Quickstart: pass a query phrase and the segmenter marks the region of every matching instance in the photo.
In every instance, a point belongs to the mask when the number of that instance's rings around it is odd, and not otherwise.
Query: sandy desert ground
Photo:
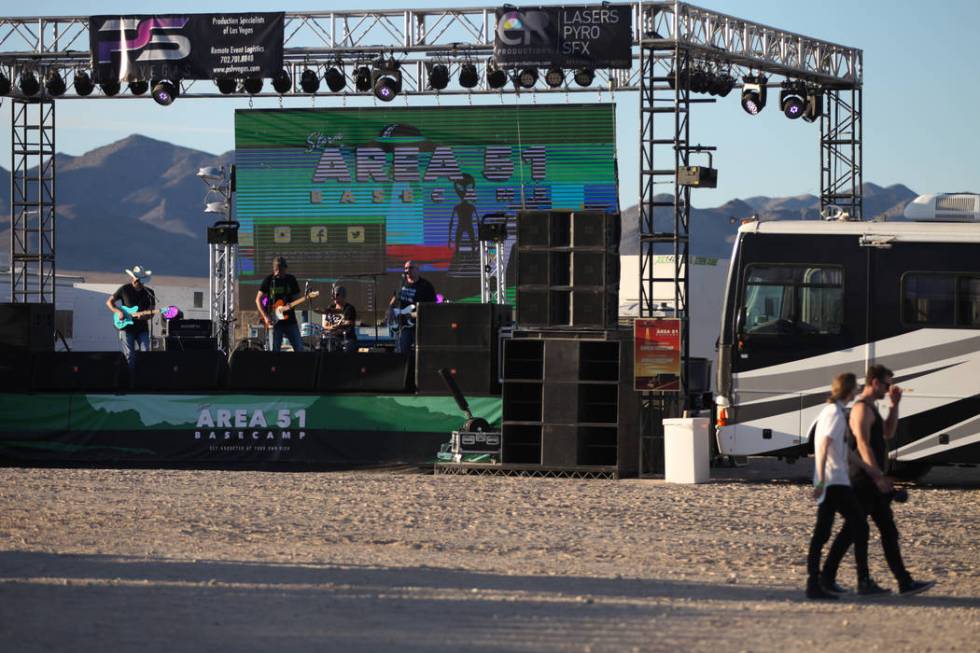
[[[916,576],[940,581],[932,592],[913,597],[816,603],[803,599],[805,549],[815,512],[804,481],[810,469],[805,461],[777,473],[754,462],[748,468],[717,470],[711,484],[681,487],[654,480],[601,481],[437,476],[392,471],[310,473],[95,469],[0,469],[0,640],[3,651],[309,651],[975,651],[980,635],[980,469],[934,474],[911,490],[911,502],[896,508],[907,561]],[[881,583],[893,586],[876,539],[872,544],[872,572]],[[853,585],[853,567],[849,558],[841,579]]]

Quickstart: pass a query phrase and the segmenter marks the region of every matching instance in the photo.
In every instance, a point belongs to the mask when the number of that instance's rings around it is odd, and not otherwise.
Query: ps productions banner
[[[605,68],[630,68],[632,64],[632,10],[630,5],[603,5],[599,6],[545,7],[520,8],[508,7],[496,9],[494,56],[496,63],[505,67],[538,66]]]
[[[254,304],[256,289],[277,255],[286,256],[292,275],[328,293],[332,282],[342,282],[361,317],[372,310],[375,287],[380,306],[386,306],[407,258],[419,262],[422,272],[448,300],[458,301],[479,296],[479,224],[490,214],[506,214],[512,221],[520,209],[618,210],[615,146],[615,106],[610,104],[562,105],[402,107],[282,110],[238,110],[235,115],[237,192],[234,207],[240,225],[240,299],[244,311]],[[505,251],[511,249],[515,238],[513,223]]]
[[[162,79],[202,79],[258,77],[270,77],[282,70],[284,25],[284,12],[271,13],[95,16],[89,18],[90,48],[96,82]]]
[[[637,318],[634,323],[634,346],[635,376],[634,389],[638,391],[680,391],[681,355],[681,320],[676,318]]]

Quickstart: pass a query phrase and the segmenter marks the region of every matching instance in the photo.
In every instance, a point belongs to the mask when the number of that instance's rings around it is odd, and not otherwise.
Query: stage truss
[[[680,2],[633,3],[633,66],[627,70],[597,70],[591,87],[578,87],[567,74],[564,85],[549,89],[541,79],[533,89],[523,89],[512,83],[495,90],[486,85],[486,71],[493,48],[496,7],[306,12],[286,14],[284,64],[294,84],[285,97],[310,97],[312,102],[372,95],[349,90],[333,94],[323,86],[317,94],[306,94],[297,86],[301,72],[308,67],[321,74],[330,66],[341,65],[348,77],[355,66],[368,64],[382,54],[400,60],[404,87],[395,102],[409,102],[418,95],[431,97],[474,95],[505,97],[594,93],[640,92],[640,315],[655,315],[653,284],[673,283],[674,313],[685,320],[688,315],[688,281],[690,188],[677,183],[677,167],[690,164],[691,154],[712,148],[691,144],[691,103],[706,100],[668,82],[687,63],[701,62],[728,70],[738,80],[748,74],[769,74],[769,87],[778,87],[779,78],[804,81],[822,88],[824,113],[820,121],[820,209],[836,204],[856,219],[862,218],[862,125],[861,102],[863,64],[862,51]],[[50,180],[50,203],[37,203],[51,212],[43,216],[36,232],[51,238],[23,239],[11,234],[11,283],[16,301],[54,302],[54,172],[53,143],[54,103],[42,92],[32,99],[14,95],[12,157],[15,166],[30,148],[17,149],[31,131],[51,128],[52,157],[42,165],[39,179]],[[75,72],[90,68],[88,16],[0,18],[0,68],[14,84],[21,71],[31,70],[42,80],[49,71],[58,71],[71,89]],[[184,81],[178,99],[237,97],[218,93],[212,81]],[[437,62],[448,65],[452,81],[444,91],[429,89],[427,71]],[[455,80],[462,64],[476,65],[481,82],[475,89],[462,89]],[[660,255],[674,256],[674,278],[656,278],[653,262]],[[97,91],[84,99],[69,93],[56,99],[149,100],[149,95],[135,97],[125,91],[109,99]],[[32,199],[11,208],[11,226],[26,224]],[[17,121],[28,114],[28,105],[50,106],[50,111],[33,112],[34,122]],[[279,97],[267,82],[255,97]],[[689,340],[685,328],[683,340],[686,361]]]

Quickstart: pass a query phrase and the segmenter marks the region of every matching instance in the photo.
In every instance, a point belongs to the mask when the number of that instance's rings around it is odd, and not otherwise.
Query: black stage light
[[[341,68],[334,66],[327,70],[325,76],[325,80],[329,89],[335,93],[344,90],[346,83],[345,76]]]
[[[104,95],[108,97],[112,97],[118,94],[121,89],[121,85],[119,81],[112,80],[100,83],[99,87]]]
[[[375,97],[385,102],[389,102],[395,98],[398,94],[396,82],[391,77],[383,76],[384,77],[379,77],[373,88]]]
[[[169,106],[179,96],[179,82],[167,80],[159,80],[153,84],[152,91],[152,96],[155,102],[162,106]]]
[[[78,96],[88,96],[94,91],[94,84],[89,74],[85,71],[77,71],[74,76],[74,87],[75,91]]]
[[[400,93],[402,84],[401,73],[399,69],[400,64],[393,59],[379,59],[374,65],[371,71],[372,79],[371,77],[372,87],[375,97],[385,102],[390,102]]]
[[[355,87],[358,92],[366,92],[372,89],[372,72],[370,68],[366,66],[360,66],[355,71]]]
[[[720,73],[712,77],[709,86],[709,93],[716,96],[725,97],[729,94],[734,87],[735,82],[734,78],[727,72],[725,73]]]
[[[698,93],[704,93],[709,92],[711,76],[704,70],[699,68],[694,70],[691,74],[689,82],[689,88],[691,92]]]
[[[272,86],[277,93],[281,95],[289,92],[292,87],[292,79],[290,74],[287,70],[283,69],[272,78]],[[313,74],[314,80],[316,77],[315,72]],[[315,90],[307,92],[315,92],[316,88],[313,89]],[[304,70],[304,77],[306,73]],[[316,85],[318,87],[318,81]],[[306,90],[304,86],[304,91]]]
[[[756,115],[764,109],[766,102],[766,85],[768,81],[765,76],[760,75],[758,76],[747,76],[743,78],[743,88],[741,96],[741,103],[743,110],[752,115]]]
[[[690,80],[688,69],[685,68],[678,71],[674,69],[671,69],[667,76],[668,86],[671,90],[676,90],[678,87],[683,89],[688,87]]]
[[[4,96],[8,95],[12,87],[11,82],[1,71],[0,74],[0,96]]]
[[[786,117],[794,120],[803,116],[806,104],[805,95],[806,91],[804,86],[799,83],[786,81],[782,86],[780,94],[780,107]]]
[[[264,83],[262,78],[251,77],[244,80],[243,86],[246,92],[252,95],[261,93],[263,88]]]
[[[145,80],[137,80],[129,83],[128,86],[129,89],[132,94],[137,96],[146,93],[149,88],[149,83]]]
[[[64,94],[67,88],[66,83],[58,71],[49,71],[45,80],[45,87],[48,95],[56,97]]]
[[[565,79],[564,71],[561,68],[553,67],[548,69],[545,75],[545,81],[548,86],[552,88],[558,88],[564,83]]]
[[[489,87],[493,89],[499,89],[503,87],[507,84],[508,78],[507,73],[496,65],[491,57],[487,63],[487,69],[486,76]]]
[[[803,116],[804,121],[812,123],[818,120],[823,114],[823,90],[818,87],[809,87],[806,91],[806,103]]]
[[[464,63],[460,65],[459,83],[461,87],[469,89],[476,87],[479,82],[479,76],[476,66],[472,63]]]
[[[444,90],[448,85],[450,76],[448,67],[444,64],[436,64],[432,66],[428,76],[428,81],[429,87],[435,90]]]
[[[21,73],[18,84],[22,94],[26,96],[32,96],[37,94],[40,90],[40,84],[37,78],[33,72],[27,71]]]
[[[236,79],[225,77],[215,80],[215,83],[220,93],[226,95],[235,93],[237,86]]]
[[[320,80],[318,75],[313,69],[306,69],[301,73],[300,86],[304,93],[313,94],[319,90],[320,86]]]
[[[528,89],[533,88],[537,81],[538,77],[538,72],[536,68],[530,67],[532,68],[526,68],[521,70],[518,75],[518,84],[522,87]]]
[[[580,68],[574,72],[574,82],[581,87],[588,87],[593,83],[595,76],[594,70],[589,68]]]

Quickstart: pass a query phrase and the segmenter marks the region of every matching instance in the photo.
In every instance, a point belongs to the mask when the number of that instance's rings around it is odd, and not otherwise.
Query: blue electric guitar
[[[171,306],[161,309],[155,309],[140,311],[138,307],[120,306],[118,307],[123,313],[123,319],[114,314],[113,318],[115,327],[120,330],[134,324],[135,321],[147,318],[157,313],[162,314],[164,318],[168,320],[172,319],[178,315],[179,309],[175,306]]]

